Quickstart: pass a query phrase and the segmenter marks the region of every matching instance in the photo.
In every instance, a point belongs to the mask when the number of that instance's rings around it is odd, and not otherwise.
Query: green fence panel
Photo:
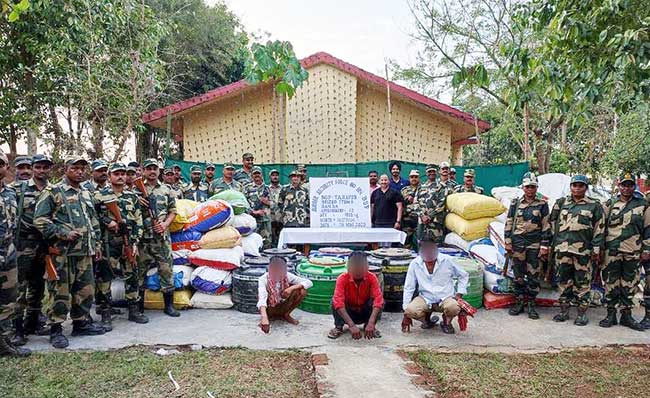
[[[453,166],[457,171],[457,182],[462,183],[464,170],[468,168],[474,169],[476,173],[476,184],[483,187],[488,195],[493,187],[502,186],[520,186],[523,175],[530,169],[527,162],[502,165],[470,166],[472,167]],[[351,177],[366,177],[370,171],[374,170],[381,174],[389,174],[388,167],[391,161],[376,161],[372,162],[335,164],[325,164],[307,165],[308,177],[346,176]],[[277,169],[280,173],[280,184],[289,184],[289,173],[296,168],[296,164],[264,164],[258,166],[262,168],[265,180],[269,181],[269,172],[273,169]],[[165,167],[169,167],[174,164],[179,164],[185,182],[190,180],[190,167],[194,165],[206,166],[203,162],[180,161],[166,158]],[[426,180],[425,169],[426,165],[421,163],[401,162],[402,168],[401,175],[406,178],[411,170],[415,169],[420,172],[422,183]],[[221,174],[222,164],[216,164],[215,178],[219,178]],[[235,165],[238,169],[242,165]]]

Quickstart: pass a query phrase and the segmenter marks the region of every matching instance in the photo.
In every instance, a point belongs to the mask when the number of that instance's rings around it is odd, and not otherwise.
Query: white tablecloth
[[[278,248],[282,248],[286,245],[293,244],[323,244],[346,243],[364,243],[395,242],[404,243],[406,238],[406,233],[392,228],[283,228],[280,234],[278,244]]]

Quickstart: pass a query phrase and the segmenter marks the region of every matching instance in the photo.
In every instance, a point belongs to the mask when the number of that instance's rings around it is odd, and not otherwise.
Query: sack
[[[240,244],[241,236],[239,232],[234,228],[230,226],[225,226],[221,228],[212,230],[204,234],[199,241],[200,248],[205,249],[232,248]]]
[[[446,200],[446,205],[449,211],[467,220],[471,220],[488,217],[495,217],[504,212],[506,209],[499,201],[491,197],[471,192],[465,192],[463,193],[456,193],[448,196]]]
[[[192,251],[190,250],[183,249],[181,250],[172,251],[173,265],[183,266],[184,265],[189,265],[190,263],[189,259],[189,255]]]
[[[186,199],[176,199],[176,215],[169,228],[170,232],[176,232],[182,230],[187,223],[189,222],[189,218],[194,210],[198,206],[198,202]]]
[[[450,230],[454,232],[466,241],[476,240],[487,236],[488,234],[487,228],[494,218],[490,217],[480,218],[471,220],[467,220],[454,213],[449,213],[445,219],[445,226]],[[461,195],[459,194],[455,194],[450,196]]]
[[[172,245],[172,251],[189,250],[189,251],[196,250],[200,249],[199,242],[203,235],[197,231],[189,230],[187,231],[183,231],[172,233],[170,234]]]
[[[505,224],[496,221],[489,224],[488,229],[489,237],[492,243],[500,252],[505,253],[505,239],[504,235],[505,229]]]
[[[227,202],[220,200],[210,200],[197,206],[189,217],[189,221],[184,228],[187,230],[192,230],[205,233],[210,230],[221,227],[229,221],[233,214],[233,210]]]
[[[164,310],[164,301],[162,293],[149,290],[146,290],[144,300],[144,308],[151,310]],[[190,290],[186,289],[174,291],[173,298],[173,304],[176,309],[185,309],[189,307],[192,294]]]
[[[513,295],[499,295],[486,291],[483,297],[483,304],[484,308],[488,310],[492,309],[507,308],[511,306],[515,303],[516,299]]]
[[[150,290],[155,291],[159,291],[161,288],[160,281],[160,277],[158,273],[158,268],[154,267],[149,270],[146,275],[145,280],[145,287]],[[183,287],[183,273],[173,273],[173,283],[175,289],[179,289]]]
[[[459,248],[467,252],[469,246],[469,242],[460,237],[459,235],[454,232],[450,232],[445,236],[444,243],[447,245]]]
[[[188,265],[174,265],[172,269],[173,269],[174,275],[178,274],[181,275],[181,281],[182,287],[186,287],[190,285],[191,275],[195,268]]]
[[[232,276],[230,271],[221,270],[205,266],[196,268],[192,273],[191,278],[191,285],[197,290],[209,294],[217,295],[222,294],[230,290],[232,286]]]
[[[253,233],[241,239],[241,245],[243,249],[245,255],[249,256],[260,257],[260,250],[263,245],[263,239],[258,233]]]
[[[257,227],[257,223],[254,217],[248,214],[240,214],[232,217],[231,222],[228,224],[238,230],[241,236],[246,236],[256,231]]]
[[[497,294],[511,294],[512,287],[509,279],[504,277],[499,273],[491,272],[495,270],[493,269],[486,270],[483,274],[484,289],[492,293]]]
[[[206,294],[198,291],[195,292],[190,301],[190,305],[194,308],[203,309],[230,309],[233,305],[230,293],[226,293],[221,295],[214,295]]]
[[[206,266],[224,270],[232,270],[239,267],[244,257],[242,246],[238,246],[230,249],[201,249],[194,252],[190,255],[190,262],[196,266]]]
[[[226,201],[233,209],[235,215],[246,213],[250,209],[250,205],[246,197],[243,193],[236,190],[226,190],[212,196],[210,200],[216,199]]]

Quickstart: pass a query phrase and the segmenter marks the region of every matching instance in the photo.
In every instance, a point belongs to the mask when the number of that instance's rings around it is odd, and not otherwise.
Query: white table
[[[301,244],[305,245],[305,251],[308,255],[310,244],[322,244],[365,243],[375,244],[379,242],[398,242],[404,244],[406,237],[406,233],[392,228],[283,228],[280,233],[278,244],[278,248],[282,248],[286,245],[295,244]]]

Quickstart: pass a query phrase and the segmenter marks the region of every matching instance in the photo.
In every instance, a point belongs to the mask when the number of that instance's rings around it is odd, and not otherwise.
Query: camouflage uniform
[[[109,184],[105,184],[102,188],[94,180],[90,179],[81,184],[81,188],[87,190],[93,194],[103,188],[107,186]]]
[[[550,219],[553,232],[553,250],[559,279],[558,283],[561,294],[559,302],[566,305],[576,301],[584,310],[589,306],[593,265],[591,259],[591,253],[600,253],[604,237],[604,227],[605,221],[602,205],[596,200],[585,196],[576,202],[571,195],[557,200],[552,210]]]
[[[250,204],[251,210],[264,210],[265,214],[263,216],[253,215],[257,223],[257,232],[264,240],[264,248],[268,248],[271,247],[271,220],[269,215],[270,213],[270,205],[262,203],[261,198],[265,198],[270,199],[270,191],[268,186],[263,183],[257,186],[253,181],[252,183],[247,184],[245,190],[245,194]]]
[[[17,224],[16,214],[17,208],[16,195],[14,189],[5,185],[0,180],[0,338],[4,339],[8,337],[12,330],[11,323],[14,316],[14,311],[17,294],[18,273],[16,260],[17,256],[16,249],[14,245],[14,234]]]
[[[640,280],[640,256],[642,252],[650,253],[650,207],[645,199],[633,197],[626,203],[618,197],[608,200],[604,206],[606,217],[605,250],[604,268],[602,272],[602,276],[606,289],[605,297],[608,308],[614,308],[618,305],[621,310],[631,309],[633,305],[634,290]]]
[[[174,184],[165,184],[169,189],[172,196],[175,200],[182,199],[184,198],[184,190],[180,183],[176,183]]]
[[[273,246],[277,245],[279,238],[280,231],[281,231],[283,226],[282,221],[282,213],[279,207],[278,201],[280,192],[283,186],[279,184],[275,186],[271,184],[268,186],[270,194],[271,204],[270,208],[271,232],[272,237],[271,241]]]
[[[406,233],[407,235],[405,242],[405,247],[410,248],[417,248],[417,242],[416,231],[418,227],[419,206],[418,195],[420,190],[420,186],[415,186],[409,185],[402,188],[401,193],[405,201],[405,206],[401,223],[402,231]],[[413,203],[407,204],[407,198],[412,196]]]
[[[419,216],[428,216],[430,220],[427,224],[423,224],[421,217],[418,222],[417,237],[419,239],[426,234],[430,234],[438,244],[443,242],[445,233],[444,228],[444,222],[446,214],[445,204],[447,196],[451,193],[452,187],[450,180],[445,183],[439,183],[435,189],[430,188],[422,192],[418,195],[419,209]]]
[[[139,201],[139,197],[134,192],[126,191],[116,195],[111,185],[101,190],[96,197],[99,205],[99,215],[100,223],[104,228],[105,250],[104,257],[108,259],[108,268],[97,273],[97,305],[100,310],[110,309],[111,301],[111,282],[116,277],[125,277],[125,296],[128,302],[136,302],[139,298],[139,274],[137,265],[131,264],[126,258],[124,252],[124,241],[122,235],[114,233],[105,227],[116,219],[107,209],[106,203],[117,201],[122,218],[126,224],[128,242],[131,247],[139,244],[143,234],[143,224]]]
[[[172,264],[171,242],[170,235],[167,229],[162,236],[153,231],[153,224],[148,210],[143,212],[143,234],[139,246],[138,270],[139,272],[139,285],[143,286],[146,273],[152,264],[157,266],[160,279],[161,292],[165,293],[174,291]],[[167,184],[163,184],[157,181],[155,186],[145,185],[147,190],[147,194],[150,200],[150,204],[153,208],[159,222],[164,222],[167,217],[170,213],[176,213],[176,200]]]
[[[548,247],[550,238],[549,209],[547,202],[536,198],[529,202],[523,197],[513,200],[509,208],[504,233],[505,243],[512,246],[512,268],[514,275],[514,286],[515,294],[520,301],[527,296],[530,302],[534,300],[540,289],[541,272],[539,258],[540,247]]]
[[[278,206],[282,215],[282,221],[285,227],[309,227],[310,223],[309,191],[301,184],[296,188],[291,185],[284,186],[281,190],[278,196]]]
[[[243,168],[239,168],[234,172],[233,176],[233,180],[238,182],[243,186],[244,186],[248,183],[252,183],[252,179],[251,172],[246,172]]]
[[[214,195],[226,190],[234,190],[242,192],[244,191],[242,184],[233,178],[232,182],[230,183],[225,182],[223,178],[219,178],[212,182],[209,187],[208,194],[210,198]]]
[[[92,258],[100,248],[100,226],[96,215],[94,198],[88,190],[73,188],[65,177],[60,183],[47,186],[37,200],[34,217],[34,224],[58,254],[53,254],[52,258],[59,276],[59,280],[47,282],[50,296],[48,315],[52,324],[59,324],[65,321],[68,315],[75,321],[82,321],[88,318],[93,299],[95,282],[93,272]],[[78,232],[82,235],[74,241],[64,240],[71,229]]]
[[[484,194],[484,189],[481,187],[475,185],[470,188],[467,188],[464,183],[459,185],[455,185],[452,192],[457,193],[468,192],[472,192],[480,194]]]
[[[207,201],[208,197],[208,185],[201,182],[197,185],[191,183],[186,186],[183,192],[183,198],[188,199],[201,203]]]

